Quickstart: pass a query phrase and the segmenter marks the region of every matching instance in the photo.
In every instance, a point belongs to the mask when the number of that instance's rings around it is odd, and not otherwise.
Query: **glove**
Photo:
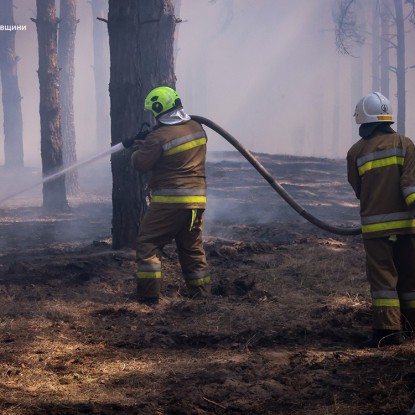
[[[148,131],[140,131],[135,137],[134,135],[134,140],[145,140],[146,136],[152,131],[150,130],[146,130]]]
[[[122,141],[122,143],[125,149],[129,148],[134,145],[135,137],[133,136],[132,137],[124,138]]]
[[[125,148],[129,148],[134,145],[136,141],[143,141],[150,132],[154,130],[154,129],[155,128],[151,129],[149,124],[144,122],[141,126],[139,133],[134,136],[122,139],[122,143],[124,147]]]

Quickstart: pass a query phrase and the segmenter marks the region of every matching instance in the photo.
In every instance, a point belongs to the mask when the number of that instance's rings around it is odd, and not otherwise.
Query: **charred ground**
[[[82,195],[70,199],[71,211],[60,215],[49,215],[42,211],[39,188],[12,200],[0,207],[0,296],[0,413],[17,415],[134,414],[186,415],[195,414],[278,414],[397,415],[409,413],[415,399],[415,371],[413,343],[377,350],[359,350],[355,345],[370,333],[370,298],[364,274],[364,257],[360,237],[342,237],[329,234],[310,225],[289,208],[249,164],[234,153],[214,155],[208,165],[209,204],[207,212],[205,245],[214,280],[212,299],[206,300],[188,300],[183,294],[184,287],[174,245],[164,249],[164,298],[158,306],[149,307],[134,302],[134,254],[132,250],[112,251],[111,246],[111,180],[109,168],[99,167],[100,175],[81,170]],[[264,155],[258,158],[307,210],[336,225],[357,226],[357,204],[345,178],[344,162],[331,160]],[[2,170],[2,191],[11,183],[19,185],[18,177]]]

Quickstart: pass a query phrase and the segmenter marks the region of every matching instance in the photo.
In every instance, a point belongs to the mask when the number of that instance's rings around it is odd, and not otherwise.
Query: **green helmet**
[[[160,86],[152,90],[147,96],[145,100],[145,109],[152,111],[155,117],[157,118],[166,113],[174,109],[183,107],[182,106],[181,100],[176,91],[169,87],[164,86]]]

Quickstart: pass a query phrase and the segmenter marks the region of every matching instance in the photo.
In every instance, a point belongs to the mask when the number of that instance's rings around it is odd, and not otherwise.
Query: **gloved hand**
[[[129,148],[134,145],[135,137],[133,136],[132,137],[124,138],[122,141],[122,143],[125,149]]]
[[[144,131],[140,131],[134,138],[134,140],[145,140],[146,136],[151,132],[151,130],[148,130]]]
[[[134,145],[141,141],[145,140],[146,136],[155,128],[151,129],[149,124],[147,123],[143,123],[140,128],[140,131],[136,135],[131,137],[125,138],[122,141],[124,148],[129,148]]]

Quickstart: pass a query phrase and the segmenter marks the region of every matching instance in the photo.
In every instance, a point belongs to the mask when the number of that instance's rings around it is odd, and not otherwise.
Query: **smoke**
[[[361,81],[352,72],[356,58],[337,54],[336,50],[332,10],[336,1],[324,0],[297,0],[290,2],[279,0],[241,0],[231,3],[224,1],[209,2],[182,0],[180,29],[178,38],[179,50],[177,61],[178,88],[183,97],[183,102],[192,112],[212,119],[230,132],[252,151],[280,154],[343,158],[351,144],[358,139],[357,128],[352,117],[356,103],[353,94],[353,86]],[[363,60],[363,95],[371,91],[370,62],[370,45],[366,45],[359,59]],[[414,97],[407,88],[407,135],[415,139],[415,127],[410,117],[414,107]],[[209,149],[226,150],[229,146],[214,136]],[[407,85],[414,85],[414,70],[407,72]],[[222,23],[231,6],[234,10],[224,29]],[[396,98],[392,89],[390,98],[396,114]],[[391,85],[396,89],[396,76],[391,73]]]
[[[332,10],[336,0],[236,0],[181,0],[180,18],[182,22],[178,23],[176,67],[177,89],[182,98],[186,112],[207,117],[226,129],[251,151],[261,153],[338,158],[344,161],[347,150],[358,138],[357,128],[352,117],[356,102],[354,96],[356,85],[362,84],[362,96],[371,90],[370,64],[371,58],[370,45],[365,45],[359,58],[364,71],[358,80],[354,68],[358,59],[336,53]],[[40,141],[38,63],[36,26],[29,18],[36,17],[35,3],[24,0],[15,0],[15,24],[26,25],[26,31],[17,31],[16,52],[21,58],[18,66],[24,124],[24,142],[25,164],[29,168],[40,167]],[[92,13],[89,2],[78,0],[77,13],[80,20],[77,28],[75,66],[75,95],[74,102],[78,160],[83,160],[96,153],[95,97],[93,72]],[[256,182],[235,180],[240,186],[223,194],[222,184],[210,175],[208,183],[211,190],[206,218],[213,224],[214,218],[229,221],[270,223],[277,220],[281,210],[287,215],[288,207],[284,205],[265,205],[259,210],[257,202],[272,191],[244,160],[233,171],[245,179],[254,175]],[[407,72],[407,135],[415,140],[415,126],[411,118],[415,105],[415,69],[409,68]],[[222,152],[234,149],[223,139],[208,129],[208,152]],[[396,77],[391,73],[391,89],[390,99],[396,114]],[[106,181],[104,195],[110,195],[109,161],[102,175]],[[288,185],[294,191],[298,173],[295,169],[290,172],[292,178]],[[412,47],[414,34],[414,30],[408,34],[407,47]],[[408,66],[415,65],[407,52]],[[3,133],[0,129],[0,144],[3,149]],[[275,178],[280,179],[283,172],[277,170]],[[338,175],[345,181],[345,170]],[[5,160],[0,149],[0,163]],[[331,192],[324,196],[329,201]],[[352,194],[348,186],[344,191]],[[290,159],[286,166],[294,164]]]
[[[276,154],[344,158],[349,146],[358,139],[357,129],[352,116],[356,101],[352,97],[353,86],[358,83],[352,68],[357,59],[336,53],[332,10],[336,0],[297,0],[290,2],[282,0],[240,0],[200,1],[182,0],[177,33],[178,53],[176,59],[177,89],[182,98],[187,112],[210,118],[226,129],[252,151]],[[18,71],[24,122],[24,142],[25,166],[40,166],[40,139],[37,40],[36,25],[29,19],[36,17],[35,4],[22,0],[15,0],[15,24],[26,25],[26,31],[18,31],[16,35],[16,52],[19,57]],[[75,51],[75,116],[78,159],[91,155],[96,151],[95,99],[93,71],[92,12],[89,2],[78,0],[77,11],[79,20]],[[415,105],[415,94],[410,93],[415,85],[415,69],[407,69],[407,135],[415,139],[415,126],[410,117]],[[363,62],[363,95],[371,90],[370,65],[370,45],[366,45],[360,58]],[[230,144],[209,131],[209,151],[231,150]],[[396,113],[395,75],[391,73],[392,92],[389,97]],[[415,33],[407,31],[409,48]],[[1,129],[0,144],[2,149],[4,137]],[[0,150],[0,162],[4,162],[4,153]],[[415,64],[408,58],[408,67]]]

